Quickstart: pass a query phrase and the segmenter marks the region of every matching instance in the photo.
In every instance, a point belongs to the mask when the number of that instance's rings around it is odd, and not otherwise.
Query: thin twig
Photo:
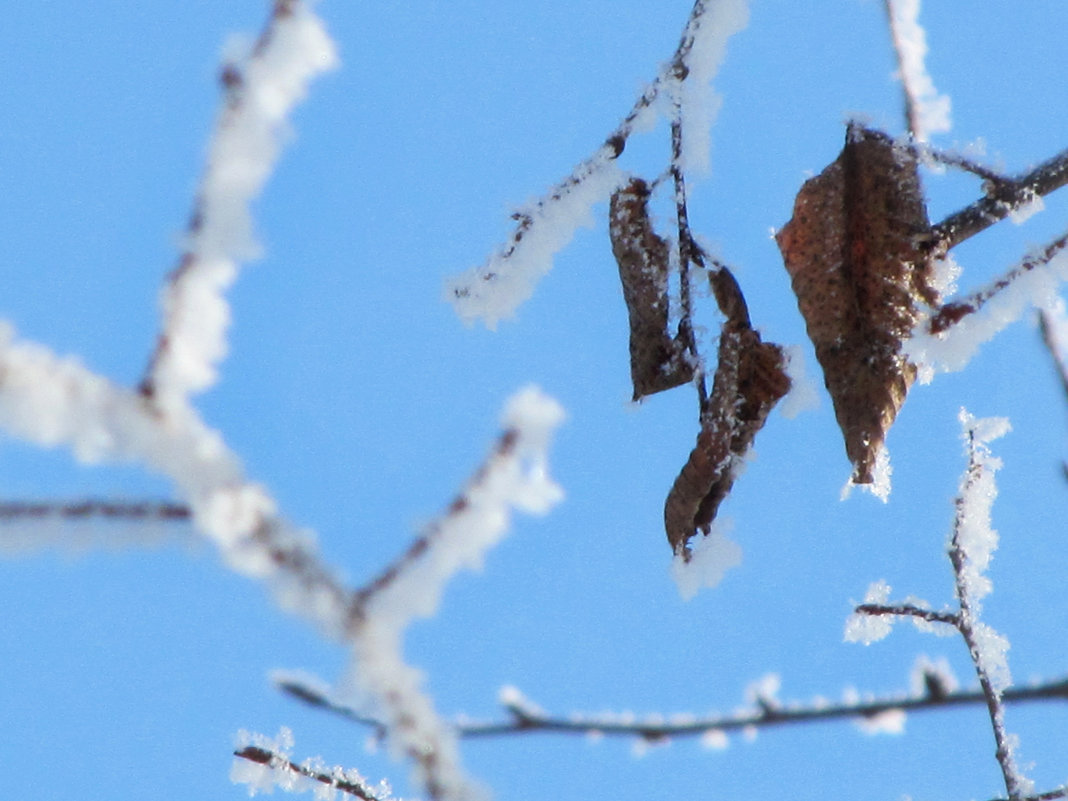
[[[1058,788],[1038,794],[1024,796],[1017,801],[1052,801],[1056,799],[1068,797],[1068,784]],[[1010,799],[998,798],[996,799],[991,799],[991,801],[1013,801]]]
[[[996,758],[1001,769],[1009,798],[1016,801],[1024,797],[1025,780],[1019,773],[1012,756],[1012,748],[1005,726],[1002,692],[995,684],[984,658],[984,649],[979,640],[978,625],[978,610],[973,603],[972,591],[966,575],[970,558],[962,537],[962,530],[969,516],[966,499],[966,492],[979,481],[987,469],[979,459],[975,430],[967,431],[969,460],[966,479],[956,502],[956,511],[949,553],[954,572],[956,591],[960,607],[959,618],[957,626],[969,649],[991,722],[996,745]]]
[[[679,325],[679,335],[695,366],[695,384],[698,395],[700,413],[704,415],[707,409],[708,397],[704,368],[697,345],[693,324],[693,309],[690,267],[699,257],[689,226],[685,178],[682,166],[682,133],[681,106],[676,97],[671,127],[671,174],[673,179],[678,235],[678,249],[681,317]]]
[[[376,793],[365,784],[327,774],[293,762],[285,756],[256,746],[249,746],[234,752],[234,756],[243,759],[268,766],[276,770],[283,770],[303,776],[352,796],[368,801],[384,801],[384,797]]]
[[[948,250],[1010,215],[1015,210],[1038,197],[1045,196],[1068,183],[1068,149],[1039,165],[1029,172],[1014,179],[1004,179],[992,182],[990,193],[963,209],[948,216],[930,229],[931,248]]]
[[[906,128],[913,140],[919,140],[921,131],[921,127],[918,104],[907,78],[903,48],[900,33],[897,27],[893,10],[893,0],[883,0],[891,35],[891,39],[901,81],[904,99]]]
[[[1061,352],[1062,343],[1057,341],[1055,331],[1055,325],[1051,315],[1047,310],[1040,310],[1039,315],[1039,326],[1043,342],[1052,360],[1067,401],[1068,399],[1068,365]],[[1068,480],[1068,461],[1062,461],[1061,466],[1064,477]]]
[[[916,696],[883,697],[862,703],[767,705],[758,710],[725,716],[705,716],[681,722],[665,722],[662,717],[644,721],[626,720],[620,715],[572,715],[557,717],[507,706],[511,720],[492,722],[455,721],[452,725],[457,735],[463,738],[502,736],[534,733],[593,734],[642,737],[653,740],[669,737],[698,736],[711,731],[729,731],[826,720],[844,720],[874,717],[893,710],[920,711],[987,703],[983,690],[960,690]],[[318,691],[295,682],[285,682],[278,685],[281,691],[302,702],[361,724],[380,728],[382,724],[337,703]],[[1003,694],[1004,702],[1046,701],[1057,699],[1068,701],[1068,677],[1029,687],[1007,689]]]
[[[709,0],[696,0],[690,14],[677,47],[670,61],[644,90],[620,123],[594,152],[575,167],[568,176],[551,188],[548,193],[534,202],[528,211],[519,212],[513,215],[517,224],[506,243],[499,251],[495,259],[509,259],[535,224],[537,212],[569,195],[573,189],[598,173],[622,154],[640,116],[655,103],[664,91],[673,87],[685,78],[689,70],[686,61],[694,45],[699,25]],[[473,281],[465,281],[451,288],[453,296],[458,299],[469,297],[472,293]],[[498,272],[485,266],[477,272],[477,281],[492,282],[499,278]]]
[[[28,519],[35,520],[54,518],[75,521],[98,518],[113,520],[146,520],[176,522],[187,522],[193,514],[187,504],[163,501],[109,501],[94,499],[86,499],[64,503],[52,501],[37,502],[19,501],[0,502],[0,524]]]
[[[940,612],[922,608],[911,604],[886,605],[876,604],[862,604],[856,607],[855,612],[859,614],[865,614],[874,616],[891,615],[915,617],[930,622],[943,623],[957,628],[959,624],[959,614]]]
[[[1048,244],[1039,252],[1026,258],[993,283],[973,293],[967,299],[945,303],[936,314],[931,317],[927,324],[928,333],[938,334],[947,330],[966,316],[980,310],[985,304],[1011,285],[1024,274],[1047,264],[1068,246],[1068,231]]]
[[[1043,342],[1050,355],[1057,373],[1063,391],[1068,400],[1068,365],[1061,352],[1062,343],[1058,342],[1055,335],[1055,324],[1049,312],[1042,309],[1039,313],[1039,327]]]

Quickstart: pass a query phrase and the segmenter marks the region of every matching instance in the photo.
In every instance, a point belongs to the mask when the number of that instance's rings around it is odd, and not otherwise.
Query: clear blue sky
[[[541,3],[427,0],[421,4],[323,2],[320,8],[343,65],[318,81],[293,119],[294,138],[255,211],[264,253],[231,292],[234,321],[221,383],[197,404],[294,522],[317,532],[325,558],[357,584],[373,575],[445,504],[491,444],[502,400],[530,381],[558,398],[570,415],[553,448],[553,472],[568,497],[547,519],[520,518],[511,537],[488,557],[485,571],[456,579],[437,618],[412,629],[407,648],[444,713],[495,716],[498,687],[512,683],[549,711],[726,712],[744,703],[744,687],[768,672],[781,675],[783,700],[904,691],[917,654],[947,658],[964,685],[972,683],[963,644],[903,627],[871,648],[841,642],[845,617],[875,579],[941,606],[953,598],[944,546],[962,461],[956,411],[1010,416],[1015,431],[993,447],[1005,462],[993,521],[1001,533],[986,619],[1011,639],[1010,664],[1017,682],[1068,673],[1063,534],[1068,492],[1058,464],[1068,453],[1067,408],[1031,320],[1022,320],[986,346],[966,370],[914,390],[890,437],[895,489],[887,506],[863,494],[837,499],[849,472],[829,399],[791,421],[775,413],[755,444],[758,453],[724,508],[745,559],[719,586],[684,604],[670,579],[661,504],[697,433],[694,396],[685,388],[630,406],[625,312],[600,208],[527,303],[495,332],[462,325],[440,295],[445,278],[481,262],[511,231],[510,210],[544,191],[599,145],[677,44],[690,0]],[[294,729],[297,754],[352,766],[410,796],[406,766],[364,750],[365,732],[279,697],[266,679],[272,668],[300,668],[334,680],[347,654],[277,608],[260,586],[225,570],[211,548],[186,535],[158,549],[44,548],[0,562],[0,797],[7,799],[239,799],[247,793],[227,780],[235,731]],[[249,0],[139,3],[14,3],[0,27],[0,315],[28,337],[127,385],[138,381],[159,327],[157,292],[177,253],[218,100],[217,57],[230,34],[259,30],[266,4]],[[750,25],[732,40],[716,84],[724,103],[713,132],[712,173],[692,183],[691,222],[720,257],[735,267],[755,323],[772,341],[804,344],[810,376],[822,382],[770,230],[786,222],[799,184],[836,157],[849,115],[900,134],[901,105],[881,2],[752,0]],[[771,730],[717,753],[685,740],[634,759],[629,743],[540,736],[465,744],[466,765],[503,800],[603,798],[983,799],[1003,793],[982,709],[910,716],[904,736],[865,736],[848,723]],[[1068,7],[1038,0],[1004,4],[930,0],[924,14],[933,80],[953,100],[953,131],[934,140],[945,147],[985,141],[988,162],[1015,173],[1065,148]],[[173,497],[170,486],[135,466],[78,466],[66,450],[43,451],[5,436],[0,442],[0,497],[12,499]],[[1024,227],[1002,224],[955,251],[969,289],[1065,228],[1068,198],[1054,195]],[[1054,704],[1010,709],[1009,722],[1040,791],[1068,777],[1062,746],[1067,709]],[[979,196],[974,179],[928,176],[933,219]],[[628,167],[653,177],[667,161],[664,125],[628,145]],[[704,304],[705,344],[710,350],[719,318]]]

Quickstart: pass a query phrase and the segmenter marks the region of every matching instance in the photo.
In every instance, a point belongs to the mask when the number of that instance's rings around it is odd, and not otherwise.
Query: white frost
[[[727,571],[742,563],[742,548],[726,536],[726,524],[717,519],[712,525],[710,532],[706,535],[701,535],[693,541],[690,561],[686,562],[681,555],[676,555],[671,562],[671,573],[679,593],[684,600],[690,600],[703,587],[711,588],[717,586]]]
[[[933,335],[924,330],[927,321],[921,321],[910,338],[903,342],[902,351],[912,363],[919,367],[919,380],[927,384],[936,372],[953,372],[962,369],[978,351],[979,347],[1017,319],[1032,306],[1044,309],[1055,308],[1059,301],[1057,291],[1060,283],[1068,279],[1068,251],[1062,250],[1043,264],[1039,253],[1029,256],[1023,263],[1035,265],[1024,271],[1022,264],[1016,268],[1009,283],[990,297],[979,311],[967,315],[945,332]]]
[[[800,345],[786,345],[785,371],[790,380],[790,390],[780,402],[779,411],[786,419],[792,419],[803,412],[818,408],[820,401],[820,390],[815,378],[808,372],[803,350]]]
[[[491,330],[502,320],[513,317],[517,309],[531,297],[538,282],[552,269],[554,255],[567,246],[580,226],[591,224],[591,207],[608,199],[628,178],[616,163],[616,151],[605,144],[544,197],[518,210],[515,216],[520,223],[516,233],[486,263],[445,281],[444,295],[464,322],[482,321]],[[642,96],[680,104],[683,135],[682,168],[695,171],[708,169],[711,128],[720,105],[710,85],[724,58],[727,39],[748,24],[748,0],[718,0],[704,3],[693,13],[683,36],[692,38],[692,46],[685,60],[689,75],[680,84],[668,66]],[[673,113],[672,103],[658,102],[638,111],[632,130],[651,126],[652,109],[669,116]]]
[[[252,230],[250,203],[259,195],[273,169],[288,133],[287,115],[304,96],[311,79],[338,64],[334,46],[318,18],[303,4],[296,4],[291,13],[275,19],[266,41],[239,66],[240,84],[227,99],[217,121],[197,199],[197,217],[184,244],[183,263],[165,289],[162,297],[164,346],[159,351],[151,374],[158,402],[167,409],[184,402],[189,393],[204,390],[216,381],[216,365],[227,353],[225,336],[229,323],[229,308],[223,293],[236,278],[239,263],[260,255]]]
[[[713,91],[711,83],[725,59],[727,42],[731,36],[745,28],[749,20],[748,0],[708,0],[700,13],[694,14],[686,34],[694,36],[692,47],[685,61],[688,71],[687,77],[676,90],[681,109],[682,141],[681,167],[688,172],[703,172],[708,170],[711,145],[711,130],[722,102],[721,97]]]
[[[965,556],[961,577],[961,581],[974,613],[979,614],[981,601],[991,590],[991,580],[985,575],[998,544],[998,535],[991,523],[991,510],[997,494],[995,475],[1002,462],[991,454],[987,443],[1006,434],[1012,428],[1007,418],[993,418],[977,419],[962,409],[960,413],[960,421],[964,434],[965,448],[978,469],[968,471],[962,479],[955,531],[958,546]]]
[[[889,4],[891,28],[901,64],[899,76],[915,106],[914,122],[916,129],[913,133],[917,141],[927,141],[930,134],[947,132],[951,129],[950,106],[950,97],[938,93],[925,65],[927,51],[926,34],[919,22],[920,0],[891,0]]]
[[[861,731],[868,735],[886,734],[895,735],[904,734],[907,715],[903,709],[889,709],[873,715],[857,717],[854,722]]]
[[[884,638],[890,633],[895,617],[891,615],[872,615],[854,612],[847,619],[844,634],[845,642],[858,642],[867,645]],[[870,585],[864,600],[864,604],[874,604],[885,605],[889,600],[891,589],[885,581],[881,580]]]
[[[487,263],[449,279],[444,288],[445,298],[453,304],[458,315],[466,322],[481,319],[488,328],[494,329],[500,320],[511,318],[520,305],[531,297],[538,282],[552,269],[554,255],[568,245],[579,227],[593,225],[591,207],[608,200],[612,193],[626,181],[626,175],[603,148],[593,159],[578,168],[574,176],[559,187],[549,196],[520,209],[516,216],[529,221],[521,234],[491,257]]]

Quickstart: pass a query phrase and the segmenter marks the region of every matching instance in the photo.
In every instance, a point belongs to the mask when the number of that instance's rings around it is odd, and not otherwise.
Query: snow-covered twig
[[[891,711],[916,712],[987,703],[983,690],[946,690],[933,676],[922,693],[890,695],[834,703],[823,700],[760,705],[752,710],[726,715],[653,715],[643,718],[627,713],[552,715],[527,702],[522,707],[510,702],[503,704],[510,719],[495,721],[454,720],[450,726],[460,738],[478,738],[543,733],[640,737],[656,740],[672,737],[702,736],[711,732],[729,732],[799,723],[839,720],[873,719]],[[290,680],[277,685],[282,692],[304,703],[366,726],[381,729],[383,724],[339,703],[316,688]],[[1068,701],[1068,677],[1022,687],[1005,689],[1002,697],[1005,703]]]
[[[1006,420],[977,420],[962,410],[961,416],[969,462],[956,503],[956,511],[949,553],[955,576],[956,592],[960,607],[958,628],[968,646],[986,702],[996,743],[996,754],[1010,799],[1020,799],[1031,790],[1031,784],[1016,764],[1013,754],[1013,743],[1005,728],[1002,694],[1011,681],[1005,653],[1008,648],[1008,641],[979,619],[981,599],[992,589],[985,570],[997,545],[997,535],[990,525],[990,509],[996,493],[993,477],[1001,462],[990,455],[987,443],[1009,430]]]
[[[950,131],[950,99],[944,95],[939,95],[925,65],[927,51],[926,34],[919,22],[920,0],[884,0],[898,66],[898,73],[904,89],[907,128],[916,141],[927,141],[929,134]]]
[[[935,370],[952,371],[962,369],[980,347],[1032,306],[1047,308],[1055,301],[1058,284],[1068,278],[1068,233],[1065,233],[1022,261],[993,283],[960,300],[944,304],[938,312],[918,325],[911,338],[903,342],[903,349],[912,363],[921,366],[921,380],[928,381]]]
[[[959,244],[1008,216],[1018,209],[1068,184],[1068,150],[1065,150],[1026,173],[1013,179],[1005,179],[991,183],[990,192],[963,209],[951,214],[931,228],[929,237],[932,247],[946,251]]]
[[[997,492],[993,474],[1001,467],[1001,461],[991,455],[988,443],[1004,435],[1011,428],[1004,418],[977,419],[962,409],[960,416],[968,461],[955,504],[955,516],[948,552],[954,575],[955,589],[959,610],[955,613],[933,612],[913,603],[887,604],[883,602],[890,591],[884,582],[877,582],[869,591],[869,601],[856,608],[846,628],[846,638],[870,642],[888,634],[891,625],[870,626],[863,623],[877,617],[910,617],[927,622],[945,623],[954,626],[967,644],[981,689],[981,698],[988,709],[996,745],[996,757],[1002,772],[1009,798],[1018,801],[1031,791],[1031,784],[1016,764],[1013,754],[1014,742],[1004,727],[1004,702],[1010,693],[1011,677],[1006,657],[1009,641],[980,620],[981,600],[993,589],[986,572],[998,542],[997,532],[991,527],[991,508]]]
[[[231,773],[232,782],[247,785],[250,795],[273,792],[276,787],[290,793],[313,792],[317,799],[333,799],[340,793],[368,801],[392,801],[392,792],[387,782],[381,782],[373,788],[358,771],[339,767],[328,768],[320,759],[309,759],[299,764],[292,761],[289,753],[293,745],[292,733],[283,727],[277,738],[269,738],[259,734],[240,732],[238,746],[233,753],[235,758]]]
[[[221,76],[224,95],[178,265],[172,273],[162,296],[163,325],[140,390],[162,409],[186,403],[189,394],[206,389],[216,381],[216,365],[225,356],[229,309],[223,293],[236,278],[240,263],[259,256],[252,228],[250,205],[271,175],[287,133],[286,120],[293,107],[303,98],[310,80],[337,64],[334,46],[318,18],[299,0],[275,0],[269,21],[250,53],[225,64]]]
[[[422,675],[403,660],[402,641],[406,628],[415,618],[433,616],[447,583],[458,570],[479,568],[485,553],[507,533],[513,508],[538,515],[548,512],[562,497],[561,489],[547,476],[547,449],[552,433],[564,415],[558,404],[533,387],[514,395],[504,413],[504,431],[488,459],[441,518],[394,563],[354,597],[360,620],[353,630],[353,654],[350,682],[356,694],[382,722],[393,746],[415,762],[418,778],[432,798],[453,800],[479,798],[482,792],[462,770],[454,731],[435,711],[432,699],[421,690]]]
[[[724,57],[727,39],[748,24],[747,0],[696,0],[675,54],[653,82],[649,84],[624,119],[595,152],[541,198],[513,214],[518,224],[507,242],[484,264],[448,280],[445,293],[460,317],[469,321],[480,319],[490,328],[509,316],[531,296],[538,281],[551,270],[553,256],[570,242],[576,229],[585,222],[593,205],[605,201],[628,178],[616,163],[630,135],[656,111],[656,103],[666,89],[678,91],[684,110],[679,118],[686,129],[686,150],[679,155],[686,168],[700,169],[707,161],[708,134],[718,106],[708,86]]]
[[[23,520],[60,519],[71,522],[97,518],[112,520],[165,521],[188,521],[192,514],[188,505],[165,501],[112,501],[96,499],[87,499],[67,502],[49,501],[34,502],[26,501],[0,501],[0,524]]]
[[[83,462],[134,462],[173,481],[178,495],[188,504],[194,524],[217,548],[232,570],[263,580],[272,587],[281,606],[311,619],[333,636],[343,636],[348,623],[350,593],[319,560],[309,536],[282,518],[266,489],[246,477],[237,456],[227,446],[219,433],[207,427],[190,405],[163,416],[147,398],[95,374],[71,358],[60,358],[41,345],[16,340],[10,326],[0,326],[0,430],[45,447],[66,446]]]

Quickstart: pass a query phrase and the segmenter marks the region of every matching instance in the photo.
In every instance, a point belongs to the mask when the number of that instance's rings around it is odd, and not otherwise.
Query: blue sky
[[[662,501],[698,432],[693,394],[685,388],[630,405],[626,320],[600,207],[529,301],[495,332],[462,324],[441,297],[444,280],[481,262],[511,231],[510,211],[542,193],[597,147],[674,49],[691,4],[687,0],[548,3],[422,2],[319,5],[342,66],[318,80],[292,120],[294,136],[254,211],[264,252],[230,292],[234,321],[220,383],[196,403],[295,524],[316,531],[325,558],[355,585],[375,575],[446,504],[492,443],[503,400],[530,381],[559,399],[569,414],[552,450],[552,471],[568,497],[548,518],[518,517],[512,536],[488,556],[484,572],[456,578],[437,617],[410,630],[406,651],[446,715],[495,716],[498,688],[512,683],[549,711],[705,712],[742,706],[746,686],[769,672],[781,675],[783,700],[904,691],[917,654],[947,658],[964,685],[972,684],[963,643],[904,628],[870,648],[841,642],[845,617],[875,579],[940,606],[952,600],[952,577],[944,551],[962,459],[956,412],[1009,416],[1015,430],[993,447],[1004,462],[993,522],[1002,534],[985,619],[1011,639],[1010,665],[1018,682],[1066,673],[1062,530],[1068,498],[1059,463],[1068,452],[1066,404],[1029,318],[1004,331],[963,370],[914,389],[889,439],[895,486],[888,505],[861,494],[838,501],[849,471],[829,400],[789,421],[776,412],[756,441],[757,455],[722,510],[745,557],[720,586],[683,603],[670,580]],[[260,585],[232,573],[187,530],[157,548],[35,548],[2,562],[0,796],[16,799],[245,798],[227,779],[235,731],[293,729],[297,754],[355,767],[411,797],[407,766],[364,750],[366,732],[280,697],[267,680],[273,668],[302,669],[335,680],[348,655],[278,609]],[[138,382],[159,328],[158,291],[177,254],[218,101],[217,60],[229,35],[257,32],[266,11],[260,2],[75,3],[58,0],[12,7],[0,32],[1,313],[22,335],[126,385]],[[812,381],[822,384],[771,230],[787,221],[799,185],[836,157],[850,115],[900,134],[902,105],[880,2],[753,0],[748,28],[733,38],[715,85],[724,102],[712,135],[711,173],[691,181],[691,223],[718,256],[734,266],[758,329],[781,344],[803,343]],[[904,735],[867,737],[847,723],[769,730],[718,753],[684,740],[635,759],[629,742],[538,736],[465,744],[465,764],[502,799],[611,797],[965,799],[1000,795],[990,728],[979,708],[910,716]],[[1016,173],[1064,148],[1065,8],[1031,0],[1007,6],[944,0],[924,9],[931,76],[953,103],[954,130],[934,140],[946,148],[985,141],[987,162]],[[0,495],[8,499],[174,497],[169,483],[133,465],[79,466],[65,449],[43,450],[5,435],[0,441]],[[1001,224],[955,250],[965,289],[978,285],[1064,229],[1068,200],[1055,194],[1027,225]],[[1064,708],[1050,704],[1008,711],[1039,790],[1064,782]],[[979,196],[975,179],[953,175],[925,177],[933,220]],[[667,162],[664,124],[628,144],[626,167],[654,177]],[[709,353],[719,319],[707,300],[700,306]],[[107,523],[68,533],[103,543],[116,533]]]

